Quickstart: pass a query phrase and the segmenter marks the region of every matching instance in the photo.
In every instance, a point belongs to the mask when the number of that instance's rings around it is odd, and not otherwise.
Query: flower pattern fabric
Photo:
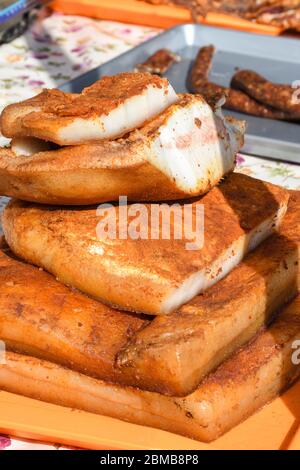
[[[157,34],[159,30],[152,28],[91,19],[86,17],[68,16],[54,13],[31,27],[24,35],[8,44],[0,46],[0,112],[7,104],[25,99],[37,93],[44,87],[56,87],[102,64]],[[242,155],[237,158],[237,171],[292,189],[300,189],[300,166],[286,163]],[[5,435],[0,435],[0,450],[41,449],[53,450],[64,449],[61,445],[46,444],[13,438]],[[0,196],[0,212],[9,199]],[[9,141],[0,135],[0,145],[6,145]]]

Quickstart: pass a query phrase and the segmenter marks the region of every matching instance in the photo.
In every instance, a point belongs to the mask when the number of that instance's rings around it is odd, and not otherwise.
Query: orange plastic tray
[[[191,21],[191,15],[188,9],[182,7],[162,5],[155,6],[138,0],[117,0],[117,3],[110,0],[55,0],[51,6],[56,10],[68,14],[82,15],[97,18],[151,26],[161,28],[167,28],[179,24],[186,23]],[[199,20],[205,24],[219,26],[264,34],[277,35],[281,33],[282,29],[278,27],[258,24],[227,15],[211,13],[205,19],[201,18]]]
[[[90,449],[141,449],[145,450],[156,449],[185,449],[198,450],[233,449],[270,450],[289,449],[300,450],[300,381],[294,387],[260,411],[213,443],[205,444],[166,432],[151,428],[126,423],[115,419],[66,408],[0,391],[0,432],[20,437],[65,444]]]

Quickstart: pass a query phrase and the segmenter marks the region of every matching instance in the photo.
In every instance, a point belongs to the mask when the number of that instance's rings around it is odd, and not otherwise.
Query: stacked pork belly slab
[[[199,95],[177,95],[166,79],[146,73],[124,73],[113,77],[104,77],[80,94],[67,94],[57,90],[45,90],[38,96],[5,108],[1,117],[1,132],[11,139],[11,147],[0,149],[0,194],[13,197],[1,217],[4,233],[0,253],[0,339],[7,345],[6,364],[0,365],[0,388],[7,391],[144,425],[156,427],[204,441],[213,440],[249,416],[298,379],[300,367],[291,360],[295,338],[300,340],[299,263],[300,227],[300,194],[244,175],[233,172],[236,154],[242,146],[245,124],[222,115],[220,101],[213,108]],[[187,207],[193,221],[201,213],[201,223],[177,233]],[[99,229],[100,213],[103,209],[114,227],[113,235]],[[165,236],[165,218],[176,207],[169,236]],[[138,207],[140,218],[132,234],[132,214]],[[140,216],[158,213],[158,224],[153,231],[153,218]]]

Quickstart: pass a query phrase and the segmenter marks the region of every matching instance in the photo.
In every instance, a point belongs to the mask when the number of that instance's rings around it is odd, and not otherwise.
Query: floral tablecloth
[[[35,24],[26,34],[9,44],[0,47],[0,110],[9,103],[21,100],[39,92],[42,87],[55,87],[109,60],[157,34],[158,30],[151,28],[106,21],[100,21],[82,17],[53,14]],[[300,165],[289,164],[240,155],[238,159],[238,171],[293,189],[300,189]],[[33,449],[63,449],[61,445],[51,445],[26,441],[0,435],[0,449],[10,450]],[[6,204],[7,198],[0,198],[0,210]],[[0,136],[0,145],[5,145],[8,141]]]

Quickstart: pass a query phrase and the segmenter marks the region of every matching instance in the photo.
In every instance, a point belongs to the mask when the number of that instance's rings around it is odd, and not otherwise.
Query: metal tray
[[[78,92],[104,75],[109,75],[132,70],[135,65],[142,62],[159,48],[166,47],[179,54],[182,59],[180,63],[173,65],[166,75],[177,92],[188,92],[187,83],[188,72],[192,62],[199,48],[204,45],[214,44],[217,50],[214,59],[211,75],[212,80],[223,85],[228,85],[237,67],[255,70],[274,82],[291,84],[295,81],[300,79],[300,40],[278,37],[272,37],[193,24],[186,24],[172,28],[97,68],[62,86],[61,89],[71,92]],[[247,115],[224,110],[225,113],[247,120],[248,124],[244,153],[274,159],[285,160],[300,163],[300,125],[286,122],[254,117]]]

